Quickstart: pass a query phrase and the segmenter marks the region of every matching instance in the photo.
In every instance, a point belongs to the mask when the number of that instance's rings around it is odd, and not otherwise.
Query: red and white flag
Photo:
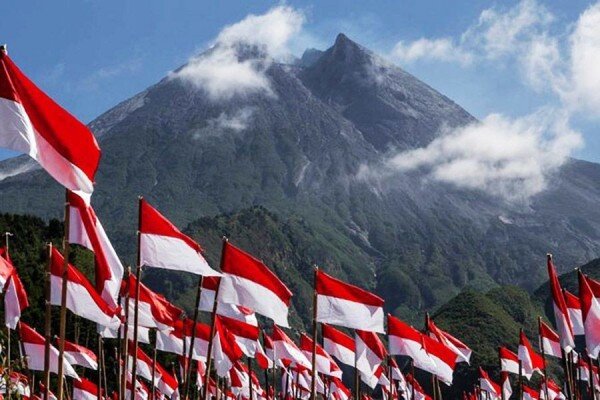
[[[67,283],[67,294],[66,307],[78,316],[88,319],[110,329],[118,329],[121,322],[115,310],[108,305],[100,296],[95,289],[83,274],[70,264],[67,264],[67,271],[66,275]],[[51,304],[61,306],[62,280],[62,273],[64,266],[64,258],[56,248],[52,248],[51,263]]]
[[[223,252],[222,269],[223,275],[221,279],[218,296],[219,302],[241,305],[250,309],[271,319],[278,325],[285,327],[289,326],[287,318],[292,293],[264,263],[225,241]]]
[[[410,397],[414,400],[431,400],[431,397],[425,393],[424,389],[420,385],[416,379],[411,375],[413,374],[408,374],[406,377],[408,389],[409,394],[410,393],[415,395]]]
[[[170,330],[159,331],[158,329],[156,332],[156,348],[161,351],[173,353],[179,355],[183,355],[184,345],[184,324],[183,320],[177,320]]]
[[[213,339],[213,343],[212,354],[217,375],[221,377],[225,377],[236,361],[243,357],[243,352],[237,344],[232,334],[224,327],[220,316],[215,316],[215,335]]]
[[[375,332],[356,330],[355,332],[356,360],[356,368],[360,371],[362,380],[373,389],[376,385],[378,380],[373,378],[378,368],[386,357],[387,353],[383,344]]]
[[[481,390],[487,392],[492,399],[498,399],[502,398],[502,390],[501,386],[494,382],[489,376],[486,371],[479,367],[479,385]]]
[[[191,346],[191,339],[194,334],[194,343],[192,355],[192,359],[202,361],[207,361],[208,348],[211,332],[211,327],[205,324],[199,322],[194,325],[193,320],[189,319],[184,320],[186,351],[188,353]]]
[[[544,365],[544,361],[542,357],[534,351],[529,341],[521,329],[520,336],[520,342],[518,350],[518,358],[521,362],[522,370],[522,374],[529,379],[534,372],[537,372],[543,375]]]
[[[347,388],[339,378],[331,377],[329,385],[329,391],[334,400],[349,400],[352,395],[351,391]]]
[[[540,320],[539,329],[540,340],[541,348],[540,350],[546,355],[561,358],[562,354],[560,340],[559,335],[550,328],[547,324]]]
[[[389,361],[389,366],[391,369],[391,377],[393,381],[397,382],[397,385],[399,389],[402,393],[406,393],[406,382],[405,378],[396,362],[395,358],[390,356]]]
[[[457,356],[457,362],[465,362],[469,364],[472,351],[469,347],[453,336],[446,332],[438,328],[435,324],[431,318],[427,318],[427,328],[431,337],[444,345],[453,351]]]
[[[517,374],[519,374],[519,358],[516,354],[505,347],[499,347],[499,355],[501,367],[501,371]],[[530,375],[526,377],[530,378]]]
[[[353,338],[334,328],[326,324],[322,324],[323,347],[326,352],[337,359],[342,363],[354,367],[355,359],[355,343]]]
[[[246,356],[250,357],[254,357],[257,349],[259,336],[260,336],[260,330],[257,323],[253,324],[241,321],[237,319],[220,315],[219,319],[222,324],[233,336],[237,344]],[[239,307],[234,305],[233,307]]]
[[[502,398],[506,399],[510,399],[510,398],[513,392],[512,387],[510,382],[509,373],[502,370],[501,375],[502,389],[504,397]]]
[[[334,376],[338,378],[342,378],[342,371],[333,359],[318,343],[316,346],[316,366],[317,372],[329,376]],[[313,340],[305,334],[303,333],[300,338],[300,348],[308,360],[312,360]]]
[[[152,381],[152,365],[153,361],[138,345],[137,349],[137,353],[134,354],[134,344],[130,340],[128,348],[128,367],[127,371],[132,371],[133,359],[133,355],[137,354],[136,361],[136,373],[138,377],[141,377],[149,381]],[[157,380],[159,377],[158,373],[155,374]]]
[[[539,400],[539,392],[534,389],[529,387],[523,384],[522,388],[523,392],[522,395],[522,399],[525,400]]]
[[[193,240],[179,231],[171,222],[141,198],[140,203],[140,259],[141,265],[172,270],[184,271],[205,276],[216,276],[220,275],[217,271],[213,270],[202,255],[202,248]]]
[[[0,292],[4,291],[6,283],[13,272],[14,271],[14,267],[9,259],[4,257],[4,254],[0,254]],[[1,249],[4,250],[4,248]]]
[[[27,154],[38,162],[51,176],[68,189],[89,194],[93,192],[94,177],[101,157],[100,149],[93,134],[89,129],[56,103],[23,74],[5,52],[0,51],[0,146],[19,152]]]
[[[277,326],[273,326],[273,332],[272,336],[275,358],[275,360],[282,360],[283,364],[287,361],[311,370],[311,364],[309,360],[293,341],[288,337],[282,329]]]
[[[562,392],[560,386],[555,382],[551,379],[547,379],[546,381],[542,383],[540,390],[540,399],[549,400],[562,400],[567,399]],[[546,399],[545,393],[547,389],[548,395],[548,399]]]
[[[580,270],[579,273],[579,293],[581,304],[583,321],[585,333],[585,341],[588,354],[593,358],[598,358],[600,351],[600,303],[591,288],[589,280]]]
[[[574,335],[583,335],[585,334],[582,315],[580,299],[576,296],[568,291],[563,289],[563,292],[569,316],[572,326]]]
[[[95,258],[95,284],[96,289],[103,299],[113,308],[117,308],[118,304],[118,297],[124,270],[123,266],[106,234],[100,221],[97,217],[93,208],[84,199],[74,192],[68,191],[67,200],[69,204],[69,225],[68,242],[78,244],[94,252]]]
[[[81,378],[80,382],[76,380],[73,383],[73,389],[72,400],[98,400],[98,388],[96,384],[89,380],[85,378]]]
[[[29,306],[28,297],[24,287],[15,268],[12,272],[5,286],[4,300],[5,312],[5,325],[10,329],[15,330],[20,320],[22,311]]]
[[[17,394],[21,396],[21,398],[26,399],[31,396],[31,390],[27,376],[18,372],[14,371],[10,373],[9,380],[11,384],[11,393]],[[6,392],[5,383],[3,380],[0,387],[2,393],[4,394]],[[40,383],[40,387],[42,386]]]
[[[337,325],[360,330],[384,333],[384,313],[383,308],[384,300],[377,296],[367,291],[353,285],[348,284],[332,277],[317,269],[316,276],[317,308],[316,320],[319,322]]]
[[[27,365],[28,369],[36,371],[44,371],[45,338],[25,323],[21,322],[19,325],[19,331],[20,337],[27,359]],[[59,350],[50,344],[50,372],[57,374],[58,372]],[[63,370],[64,374],[77,380],[80,378],[66,358],[63,361]]]
[[[131,396],[132,388],[131,378],[129,378],[126,383],[125,398],[127,400],[149,400],[149,392],[147,387],[141,381],[137,380],[135,387],[135,395]]]
[[[178,382],[175,376],[167,371],[160,363],[156,362],[156,366],[155,364],[157,378],[155,381],[155,387],[163,394],[167,396],[172,399],[176,399],[178,396]]]
[[[97,357],[95,353],[89,349],[85,347],[65,340],[64,355],[71,365],[78,365],[87,368],[95,370],[98,368]]]
[[[567,307],[552,259],[552,255],[548,254],[547,259],[547,266],[549,278],[549,282],[551,290],[553,302],[553,308],[556,324],[560,338],[560,343],[562,347],[567,353],[575,348],[575,343],[574,334]]]
[[[257,342],[257,346],[255,354],[255,358],[260,368],[265,369],[269,369],[273,368],[274,364],[272,358],[269,357],[260,343],[261,342]],[[270,340],[263,332],[264,338],[265,341]]]

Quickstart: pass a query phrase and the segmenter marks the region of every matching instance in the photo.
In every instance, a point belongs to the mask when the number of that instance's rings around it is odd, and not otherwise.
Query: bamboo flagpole
[[[156,336],[155,334],[154,341],[153,351],[152,368],[152,380],[151,384],[152,384],[150,396],[150,400],[154,400],[156,396],[155,394],[156,392],[156,377],[155,379],[156,374],[157,352],[156,340]]]
[[[68,283],[67,278],[67,274],[70,251],[69,239],[70,219],[70,209],[68,199],[69,190],[66,188],[65,195],[65,205],[64,228],[63,246],[64,250],[64,259],[61,277],[62,277],[61,300],[59,331],[59,353],[57,370],[58,380],[58,400],[63,400],[64,394],[64,353],[66,330],[66,304]]]
[[[501,379],[501,400],[509,400],[505,398],[504,388],[503,385],[504,383]],[[498,359],[499,361],[499,368],[501,376],[502,378],[502,360],[499,355]],[[498,348],[498,353],[500,353],[500,348]],[[508,379],[510,379],[509,377]]]
[[[314,265],[313,292],[313,305],[312,328],[313,332],[312,333],[313,339],[311,367],[312,367],[311,376],[312,376],[311,387],[311,400],[316,400],[316,355],[318,327],[317,318],[317,291],[316,286],[319,267]]]
[[[11,359],[11,329],[8,327],[6,327],[7,343],[6,355],[7,365],[7,374],[6,384],[7,388],[6,393],[8,399],[12,398],[11,397],[11,386],[10,377],[12,372]],[[6,258],[10,260],[9,245],[9,237],[14,235],[8,231],[4,233],[5,239],[5,250]]]
[[[253,400],[254,398],[253,390],[252,373],[252,367],[251,358],[249,357],[247,357],[247,363],[249,382],[249,400]]]
[[[130,298],[129,294],[130,290],[129,285],[130,281],[131,269],[128,265],[126,274],[127,284],[125,295],[125,321],[123,325],[123,337],[121,345],[121,355],[122,359],[120,364],[121,366],[120,371],[120,399],[123,400],[125,399],[126,389],[126,378],[128,371],[128,337],[129,315],[129,306]],[[121,331],[119,329],[119,334]]]
[[[520,400],[523,400],[523,388],[522,369],[522,362],[520,359],[518,362],[518,372],[519,370],[518,377],[519,397]]]
[[[43,382],[45,389],[43,395],[43,399],[48,400],[48,394],[50,383],[50,355],[51,327],[51,267],[52,251],[53,247],[52,243],[47,243],[48,253],[48,260],[45,271],[45,327],[44,331],[45,335],[44,358],[44,369]]]
[[[204,381],[204,388],[203,399],[208,400],[209,388],[208,389],[209,382],[212,359],[212,355],[213,341],[215,333],[216,323],[216,314],[218,302],[218,297],[220,285],[218,285],[215,291],[214,301],[211,316],[211,328],[206,359],[206,369]],[[222,239],[222,247],[220,263],[220,270],[222,270],[228,240],[225,236]]]
[[[199,307],[203,281],[203,277],[204,276],[200,275],[197,287],[196,298],[192,330],[192,334],[190,340],[190,345],[189,352],[187,357],[187,361],[184,365],[184,385],[185,389],[184,394],[184,399],[187,400],[189,399],[189,393],[191,385],[192,369],[192,361],[195,338],[195,331],[196,325],[198,321]],[[185,351],[184,356],[185,358]]]
[[[544,383],[544,387],[545,397],[547,400],[551,398],[549,396],[548,385],[548,380],[547,367],[544,347],[543,344],[543,340],[541,326],[542,323],[541,316],[538,316],[538,331],[539,345],[541,352],[543,363]]]
[[[356,356],[355,354],[354,373],[354,381],[355,391],[354,396],[355,400],[360,400],[360,393],[359,395],[360,387],[360,383],[359,372],[357,367],[357,363]]]
[[[100,399],[102,398],[102,375],[103,371],[102,358],[103,348],[102,337],[99,333],[98,338],[98,355],[97,359],[98,359],[97,382],[97,398]]]
[[[142,206],[143,196],[138,196],[138,218],[137,241],[137,259],[136,282],[135,292],[134,313],[133,342],[132,359],[133,357],[132,366],[132,380],[131,387],[132,385],[131,393],[136,394],[137,376],[137,361],[138,339],[139,302],[140,287],[141,273],[142,269],[141,260],[141,226]],[[126,353],[126,360],[128,356]]]

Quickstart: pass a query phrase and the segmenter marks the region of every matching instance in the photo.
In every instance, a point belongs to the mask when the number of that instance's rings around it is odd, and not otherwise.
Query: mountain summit
[[[548,250],[556,254],[558,263],[565,268],[600,255],[600,196],[600,166],[573,160],[556,175],[552,189],[534,198],[528,207],[516,207],[479,192],[460,190],[447,185],[426,185],[417,174],[399,175],[369,182],[356,178],[361,166],[379,163],[390,152],[424,146],[439,134],[441,126],[460,126],[476,121],[464,109],[413,76],[341,34],[332,47],[294,64],[272,62],[262,66],[270,90],[239,94],[215,102],[204,87],[172,75],[109,110],[89,125],[97,133],[103,153],[93,203],[122,257],[133,261],[137,198],[140,194],[182,227],[204,216],[236,212],[257,204],[302,226],[314,242],[302,249],[305,264],[315,263],[339,276],[374,289],[388,299],[387,310],[413,316],[415,310],[433,309],[467,286],[483,288],[506,282],[533,288],[544,279],[544,257]],[[62,216],[63,190],[40,170],[33,169],[22,158],[0,162],[0,209],[7,212],[36,214],[45,218]],[[273,239],[263,235],[255,239],[267,244]],[[293,275],[310,282],[311,276]]]

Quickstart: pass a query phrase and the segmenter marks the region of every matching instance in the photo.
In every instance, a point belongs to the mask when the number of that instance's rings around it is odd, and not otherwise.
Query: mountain
[[[466,110],[414,77],[341,34],[332,47],[323,52],[312,51],[295,64],[269,63],[266,72],[272,90],[219,100],[211,99],[205,90],[171,75],[108,111],[89,124],[97,134],[103,152],[93,203],[120,255],[131,264],[135,258],[136,197],[141,194],[176,223],[197,235],[202,243],[214,241],[228,230],[196,222],[222,214],[233,215],[259,205],[266,213],[260,218],[241,218],[245,231],[231,230],[231,240],[266,256],[271,251],[279,257],[270,258],[278,272],[286,271],[286,280],[302,291],[309,287],[312,263],[385,296],[388,311],[419,321],[421,311],[434,309],[467,288],[486,290],[509,283],[533,290],[545,279],[544,258],[547,251],[560,255],[562,270],[600,256],[600,165],[571,159],[552,179],[552,187],[526,205],[509,204],[480,192],[463,190],[444,184],[427,185],[417,173],[401,174],[377,180],[363,180],[358,173],[364,166],[377,165],[392,152],[426,145],[439,134],[441,126],[460,126],[476,121]],[[44,173],[21,158],[0,163],[0,211],[33,214],[46,218],[62,218],[63,190]],[[189,279],[165,278],[175,292],[184,292]],[[264,54],[249,51],[239,56],[263,61]],[[215,265],[219,246],[211,246],[209,256]],[[293,250],[300,237],[303,249]],[[300,230],[281,237],[293,227]],[[270,226],[278,226],[274,232],[264,231]]]

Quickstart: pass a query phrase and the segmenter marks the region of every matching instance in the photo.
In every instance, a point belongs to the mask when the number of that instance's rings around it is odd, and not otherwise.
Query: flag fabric
[[[257,342],[257,345],[255,354],[255,358],[260,368],[265,369],[269,369],[273,368],[274,364],[272,359],[268,356],[260,342]],[[266,341],[268,336],[264,336]]]
[[[156,371],[157,379],[155,379],[155,388],[159,390],[163,394],[167,396],[172,399],[177,399],[179,394],[178,389],[178,382],[175,376],[167,371],[160,363],[156,362],[155,367]]]
[[[425,393],[424,389],[420,385],[416,379],[411,375],[413,374],[408,374],[406,377],[408,389],[409,393],[414,393],[413,400],[431,400],[431,397]]]
[[[136,373],[138,377],[141,377],[149,381],[152,381],[152,365],[153,361],[138,345],[137,350],[135,354],[134,352],[134,343],[130,341],[128,348],[128,365],[131,366],[133,365],[133,356],[136,354]],[[128,367],[127,371],[131,371],[131,367]],[[158,374],[154,375],[157,379],[159,378]]]
[[[202,361],[207,361],[208,347],[211,332],[211,327],[206,324],[200,323],[199,322],[194,325],[193,320],[189,319],[184,320],[185,343],[186,343],[185,347],[188,353],[191,346],[191,342],[192,334],[194,337],[194,344],[192,354],[192,359]]]
[[[501,371],[517,374],[519,374],[519,358],[516,354],[505,347],[499,347],[499,355],[501,367]],[[524,375],[529,379],[531,375]]]
[[[523,400],[539,400],[539,394],[536,390],[525,385],[523,385],[522,388],[523,392],[522,396]]]
[[[202,280],[200,297],[198,307],[199,311],[212,312],[214,305],[216,292],[218,287],[220,283],[220,277],[216,276],[205,276]],[[217,307],[222,306],[220,305],[225,303],[219,303]]]
[[[316,346],[316,368],[317,372],[328,376],[335,376],[338,378],[342,378],[342,371],[330,355],[318,344]],[[300,348],[308,360],[312,360],[313,341],[310,337],[303,333],[300,337]]]
[[[22,311],[29,306],[28,297],[24,287],[15,268],[13,269],[11,274],[8,279],[5,286],[4,300],[5,312],[5,325],[10,329],[15,330],[20,320]]]
[[[220,275],[217,271],[213,270],[202,255],[202,248],[193,240],[179,231],[171,222],[141,198],[140,203],[140,262],[143,266],[190,272],[198,275],[209,276]]]
[[[98,389],[96,384],[89,380],[85,378],[81,378],[80,382],[74,379],[73,386],[72,400],[98,400]]]
[[[19,323],[19,329],[20,339],[22,343],[27,360],[27,365],[30,370],[39,371],[44,371],[45,338],[28,325],[23,322]],[[50,344],[50,372],[57,374],[58,372],[59,350]],[[80,378],[66,358],[63,361],[63,370],[64,374],[77,380]]]
[[[520,342],[518,350],[518,358],[521,362],[522,370],[523,375],[529,379],[534,372],[537,372],[543,375],[544,361],[542,357],[534,351],[529,341],[522,330],[520,333]]]
[[[547,266],[549,278],[549,282],[552,294],[554,315],[556,324],[560,338],[561,347],[568,353],[575,348],[574,334],[567,307],[560,285],[552,259],[552,255],[547,255]]]
[[[273,348],[275,356],[275,360],[282,360],[285,365],[285,360],[308,369],[311,369],[311,362],[291,339],[285,333],[282,329],[275,325],[274,324],[272,337],[273,343]]]
[[[171,329],[162,331],[158,330],[156,332],[156,349],[162,351],[172,353],[179,355],[183,355],[184,345],[184,320],[177,320],[171,328]]]
[[[38,162],[51,176],[68,189],[83,192],[89,195],[93,192],[94,177],[101,157],[100,149],[93,134],[89,129],[56,103],[36,86],[13,62],[5,52],[0,51],[0,146],[19,152],[27,154]]]
[[[574,335],[583,335],[585,334],[582,315],[580,299],[573,294],[565,290],[562,291],[564,295],[570,320],[572,324]]]
[[[64,355],[71,365],[76,365],[95,370],[97,370],[98,366],[97,357],[95,353],[89,349],[85,347],[65,340]]]
[[[579,280],[579,293],[581,304],[586,346],[588,354],[593,358],[598,358],[600,351],[600,303],[591,289],[589,279],[580,271],[578,272]]]
[[[582,381],[589,382],[589,376],[590,378],[589,369],[589,364],[582,358],[584,357],[580,357],[577,361],[578,379]]]
[[[216,371],[219,377],[225,377],[235,362],[243,357],[243,352],[237,344],[232,334],[224,327],[220,316],[215,316],[215,335],[213,339],[213,343],[212,354]]]
[[[355,359],[355,344],[354,339],[329,325],[322,323],[323,348],[327,353],[336,358],[342,363],[354,367]]]
[[[563,400],[566,398],[562,392],[560,386],[551,379],[546,379],[542,384],[540,390],[540,399],[549,400]],[[548,395],[548,399],[546,399],[545,393],[547,389]]]
[[[257,324],[244,322],[237,319],[220,315],[219,319],[221,323],[225,328],[233,337],[236,343],[246,356],[250,357],[254,357],[257,349],[260,332],[256,318],[253,319]],[[233,307],[238,307],[234,305]]]
[[[501,373],[502,391],[504,396],[503,398],[507,400],[508,398],[509,400],[513,392],[512,387],[510,382],[509,373],[504,371]]]
[[[317,309],[316,321],[360,330],[384,333],[384,313],[383,308],[384,300],[377,296],[356,286],[343,282],[328,275],[320,270],[317,270],[316,275]]]
[[[67,264],[67,271],[66,275],[67,283],[67,288],[66,307],[75,314],[111,329],[117,329],[121,322],[115,310],[108,305],[100,296],[95,289],[83,274],[70,264]],[[62,282],[62,274],[64,266],[64,257],[53,246],[51,258],[51,305],[61,306]]]
[[[332,377],[329,381],[329,391],[334,400],[349,400],[352,394],[350,390],[344,385],[340,378]]]
[[[362,381],[372,388],[374,388],[377,384],[378,379],[373,379],[375,373],[387,355],[385,347],[375,332],[355,330],[356,362],[356,367],[360,372]]]
[[[494,382],[489,376],[487,372],[480,367],[479,370],[479,385],[481,389],[489,394],[492,399],[500,399],[502,395],[502,390],[501,386]]]
[[[126,383],[125,398],[127,400],[149,400],[149,392],[147,387],[140,381],[136,379],[135,393],[132,397],[132,389],[133,385],[132,384],[131,379],[128,379]]]
[[[390,354],[395,355],[403,355],[411,357],[413,360],[414,366],[436,375],[440,380],[448,385],[452,383],[453,372],[456,364],[456,355],[452,350],[441,343],[423,334],[395,317],[388,315],[388,326],[389,348]]]
[[[97,217],[93,208],[80,196],[74,192],[69,191],[67,195],[67,199],[69,206],[69,223],[68,242],[78,244],[94,252],[95,260],[95,285],[96,289],[103,299],[113,308],[117,308],[118,304],[118,297],[124,270],[123,266],[106,234],[100,221]]]
[[[540,320],[539,331],[541,348],[540,350],[546,355],[561,358],[562,356],[560,339],[558,334],[550,328],[547,324]]]
[[[446,332],[438,328],[435,324],[431,318],[427,318],[427,329],[429,332],[430,337],[431,337],[444,345],[450,349],[456,354],[457,358],[456,362],[465,362],[469,364],[472,351],[469,347],[453,336]]]
[[[13,272],[14,271],[14,267],[9,259],[5,258],[4,255],[0,255],[0,292],[4,291],[6,283]]]
[[[288,312],[292,293],[264,263],[232,245],[228,242],[224,242],[222,269],[223,275],[221,279],[218,296],[218,301],[247,307],[271,319],[278,325],[289,328],[288,319]]]

